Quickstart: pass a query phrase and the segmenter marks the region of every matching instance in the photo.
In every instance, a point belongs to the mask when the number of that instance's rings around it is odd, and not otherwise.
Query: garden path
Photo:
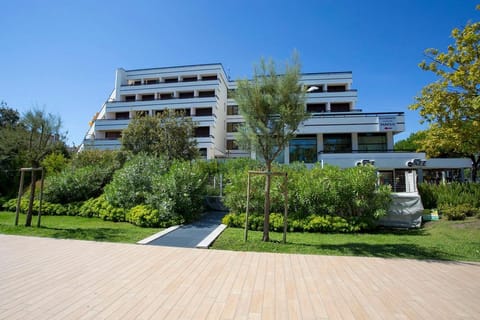
[[[204,239],[209,235],[221,224],[221,220],[226,213],[223,211],[210,211],[205,213],[204,213],[200,220],[190,224],[184,225],[165,235],[149,242],[148,245],[168,246],[175,247],[194,248]]]

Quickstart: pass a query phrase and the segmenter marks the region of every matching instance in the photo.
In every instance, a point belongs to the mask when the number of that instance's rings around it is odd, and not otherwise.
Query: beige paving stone
[[[480,263],[450,262],[371,258],[235,252],[148,246],[0,235],[0,319],[480,319]]]

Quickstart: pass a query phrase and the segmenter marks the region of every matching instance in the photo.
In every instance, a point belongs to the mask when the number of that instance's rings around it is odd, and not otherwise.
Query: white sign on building
[[[394,115],[381,115],[377,118],[379,118],[379,131],[392,131],[396,130],[396,116]]]

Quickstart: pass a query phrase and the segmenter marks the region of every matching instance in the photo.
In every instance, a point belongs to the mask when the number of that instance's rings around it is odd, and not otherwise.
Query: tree
[[[18,111],[8,107],[7,103],[5,101],[1,101],[0,104],[0,128],[4,128],[10,126],[10,127],[15,126],[18,124],[20,117]]]
[[[0,195],[5,195],[9,196],[16,190],[18,186],[16,183],[17,170],[22,160],[20,156],[21,145],[20,142],[20,136],[18,132],[21,128],[18,127],[20,117],[18,111],[8,107],[7,103],[1,100],[0,105],[0,186]]]
[[[469,157],[472,161],[472,180],[476,181],[477,172],[480,162],[480,42],[480,22],[469,23],[462,29],[454,29],[451,34],[455,43],[449,46],[446,52],[441,52],[436,49],[427,49],[425,53],[429,61],[422,61],[419,66],[423,70],[432,72],[438,76],[438,80],[426,86],[422,89],[421,95],[416,97],[416,102],[409,107],[413,110],[419,110],[422,118],[421,123],[426,122],[430,125],[426,132],[426,138],[422,141],[422,146],[428,154],[436,156],[444,152]],[[479,4],[476,10],[480,10]]]
[[[126,150],[128,150],[135,154],[142,152],[159,156],[163,156],[170,161],[175,159],[192,160],[198,156],[198,151],[196,147],[196,142],[194,138],[194,124],[190,117],[186,117],[184,113],[180,111],[170,110],[165,111],[153,117],[144,116],[142,117],[134,117],[127,128],[122,132],[122,147]]]
[[[244,149],[254,151],[264,159],[266,168],[264,214],[263,241],[269,241],[269,229],[270,197],[272,162],[285,148],[290,140],[294,137],[298,127],[308,116],[305,109],[305,92],[299,83],[300,77],[300,63],[295,55],[291,66],[287,62],[285,73],[281,75],[277,74],[275,63],[271,60],[267,63],[262,59],[259,66],[254,68],[254,76],[252,80],[237,80],[237,89],[235,95],[235,99],[238,104],[240,112],[246,122],[238,129],[237,138],[238,144]]]
[[[413,152],[411,151],[419,152],[424,151],[422,147],[423,140],[424,140],[426,136],[426,132],[424,131],[419,131],[417,132],[411,133],[410,136],[403,140],[401,140],[395,143],[394,148],[395,151],[408,151]]]
[[[34,168],[39,167],[42,161],[46,156],[59,148],[60,146],[65,144],[64,141],[65,137],[61,132],[62,123],[60,118],[56,116],[39,109],[32,109],[24,114],[20,122],[23,130],[23,144],[26,156],[26,160],[29,165]],[[32,218],[32,209],[35,192],[36,183],[35,171],[32,171],[31,180],[30,199],[27,214],[25,226],[30,226]]]

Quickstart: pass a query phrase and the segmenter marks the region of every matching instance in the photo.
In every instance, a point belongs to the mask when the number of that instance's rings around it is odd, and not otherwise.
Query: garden
[[[346,169],[316,165],[310,168],[300,163],[285,165],[274,164],[273,171],[288,173],[288,236],[286,245],[278,243],[283,229],[284,192],[283,179],[272,178],[270,226],[272,240],[267,243],[260,241],[263,224],[264,176],[252,177],[249,205],[249,227],[251,234],[249,242],[243,242],[243,229],[245,225],[247,171],[264,169],[261,162],[249,159],[234,159],[223,162],[196,160],[191,161],[171,160],[141,153],[135,155],[124,151],[100,151],[88,150],[66,159],[54,154],[47,157],[43,163],[47,171],[42,207],[42,228],[13,227],[17,198],[3,199],[2,206],[4,212],[0,213],[0,233],[18,234],[103,241],[135,242],[164,228],[194,221],[206,210],[204,197],[220,195],[218,180],[223,179],[223,200],[229,211],[222,220],[228,227],[212,247],[218,249],[327,254],[335,254],[464,260],[480,260],[480,218],[480,186],[476,184],[420,185],[419,189],[426,211],[437,210],[443,218],[439,221],[427,223],[419,230],[394,230],[377,228],[376,221],[387,212],[390,201],[390,187],[377,185],[377,176],[374,166],[364,166]],[[21,213],[28,211],[28,190],[21,199]],[[35,214],[39,208],[38,193],[33,208]]]

